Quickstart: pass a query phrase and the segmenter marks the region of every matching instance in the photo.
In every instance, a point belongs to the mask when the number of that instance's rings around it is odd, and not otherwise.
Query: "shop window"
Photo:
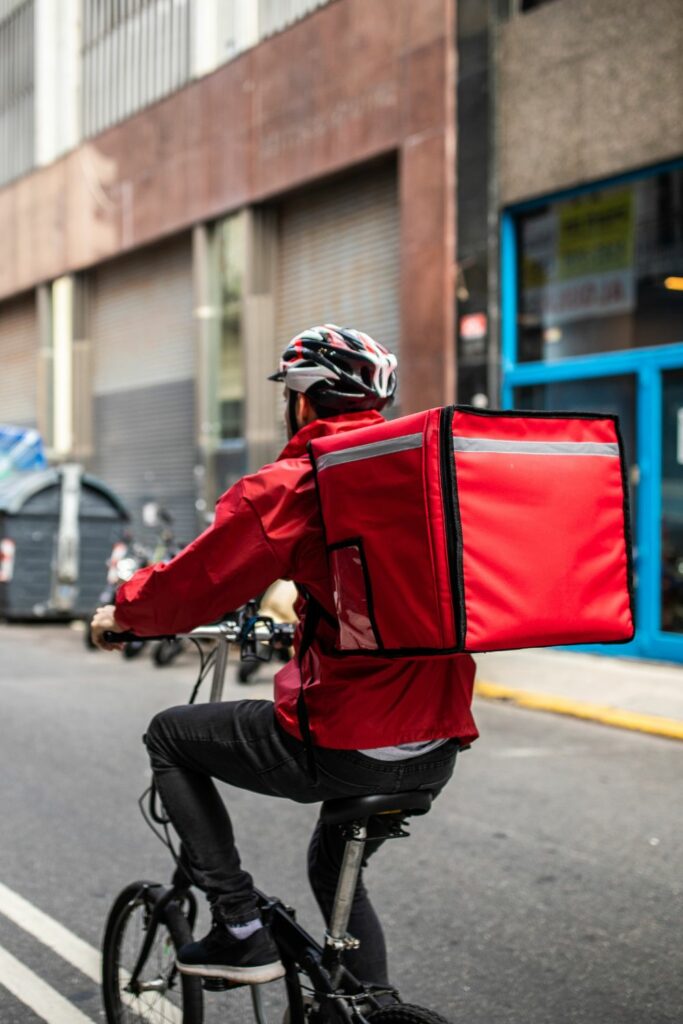
[[[568,199],[551,202],[520,215],[518,225],[519,286],[518,291],[519,361],[554,361],[587,354],[683,342],[683,170],[679,169],[654,175],[635,182],[596,189]]]

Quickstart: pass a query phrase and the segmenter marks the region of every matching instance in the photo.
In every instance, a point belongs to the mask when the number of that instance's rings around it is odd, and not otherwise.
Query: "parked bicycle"
[[[328,800],[321,805],[321,821],[341,828],[346,844],[329,926],[321,944],[297,923],[295,910],[279,899],[258,892],[261,917],[269,927],[286,971],[284,981],[288,1006],[283,1024],[449,1024],[433,1011],[402,1002],[397,990],[364,984],[344,966],[343,953],[360,945],[346,930],[368,836],[387,839],[405,837],[407,818],[428,812],[433,796],[427,791]],[[182,844],[176,846],[171,837],[170,824],[152,784],[138,801],[143,817],[172,854],[176,867],[169,886],[153,881],[133,881],[118,895],[109,912],[103,944],[103,1000],[108,1024],[161,1021],[171,1024],[202,1024],[204,991],[225,991],[239,986],[227,981],[179,973],[175,964],[176,950],[192,939],[197,910],[190,864]],[[204,680],[212,673],[210,701],[221,700],[230,645],[239,645],[242,660],[267,660],[277,651],[291,646],[295,626],[254,613],[254,602],[240,612],[216,624],[194,630],[187,636],[199,649],[200,667],[189,703],[193,703]],[[256,1024],[267,1024],[261,986],[249,986]],[[132,633],[105,633],[105,641],[113,643],[135,639]],[[200,641],[215,641],[209,653]]]

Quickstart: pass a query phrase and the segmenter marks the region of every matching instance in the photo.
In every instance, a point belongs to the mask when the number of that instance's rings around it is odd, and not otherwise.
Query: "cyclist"
[[[275,702],[250,700],[175,707],[156,714],[144,736],[161,800],[188,853],[195,883],[205,891],[212,908],[213,926],[208,935],[179,949],[178,970],[243,983],[262,983],[284,974],[277,949],[260,918],[252,878],[241,865],[228,813],[213,783],[213,777],[240,788],[305,803],[343,797],[424,789],[438,793],[452,775],[457,749],[477,736],[470,709],[474,667],[469,655],[444,655],[397,661],[374,653],[335,658],[334,602],[312,468],[305,449],[311,439],[382,422],[380,413],[395,393],[397,358],[359,330],[326,325],[303,331],[287,344],[278,371],[268,379],[283,382],[288,443],[276,461],[237,483],[218,500],[214,524],[169,563],[142,569],[118,590],[115,605],[97,610],[92,626],[94,639],[104,649],[103,631],[130,629],[143,636],[187,631],[243,604],[278,578],[294,579],[298,587],[299,647],[307,615],[316,614],[315,636],[300,663],[292,661],[275,677]],[[362,981],[388,985],[383,931],[360,878],[348,929],[361,943],[360,952],[346,954],[348,966]],[[307,854],[309,879],[324,917],[329,920],[344,843],[339,828],[317,824]],[[296,710],[302,674],[309,728],[305,729]],[[378,840],[366,847],[369,855],[380,845]]]

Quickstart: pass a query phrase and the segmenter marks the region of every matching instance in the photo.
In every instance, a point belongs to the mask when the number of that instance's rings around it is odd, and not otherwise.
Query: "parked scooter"
[[[152,563],[168,563],[182,550],[183,546],[176,538],[173,529],[173,517],[164,507],[155,502],[149,502],[144,505],[142,511],[143,522],[150,528],[157,529],[159,533],[158,542],[152,554]],[[164,667],[172,663],[175,659],[185,648],[185,641],[178,638],[171,638],[155,642],[152,651],[152,661],[159,667]]]
[[[145,525],[159,531],[157,543],[153,549],[134,541],[129,531],[114,544],[107,566],[107,583],[99,598],[101,604],[114,604],[117,588],[132,577],[139,569],[158,562],[168,562],[182,549],[182,545],[176,540],[172,528],[173,518],[169,512],[154,501],[143,505],[142,516]],[[171,663],[183,647],[183,641],[174,639],[153,644],[152,657],[156,665],[162,666]],[[148,642],[141,639],[124,644],[122,654],[125,659],[135,658],[147,647]],[[89,649],[94,649],[89,623],[86,623],[84,642]]]
[[[126,531],[120,540],[116,541],[107,562],[107,571],[106,584],[99,596],[100,605],[114,604],[115,595],[120,584],[130,579],[138,569],[150,564],[151,558],[151,552],[143,546],[133,541],[130,531]],[[124,657],[131,658],[137,656],[144,647],[144,641],[137,641],[133,643],[124,645],[123,651]],[[89,620],[85,624],[84,639],[85,647],[92,650],[97,649],[92,640]]]

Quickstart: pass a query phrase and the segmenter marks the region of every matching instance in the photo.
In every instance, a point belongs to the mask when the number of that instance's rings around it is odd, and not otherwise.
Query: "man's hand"
[[[98,648],[109,651],[114,650],[122,650],[123,644],[112,644],[104,642],[103,635],[105,631],[123,632],[123,628],[117,622],[115,618],[115,605],[106,605],[97,609],[91,622],[91,632],[92,640]]]

